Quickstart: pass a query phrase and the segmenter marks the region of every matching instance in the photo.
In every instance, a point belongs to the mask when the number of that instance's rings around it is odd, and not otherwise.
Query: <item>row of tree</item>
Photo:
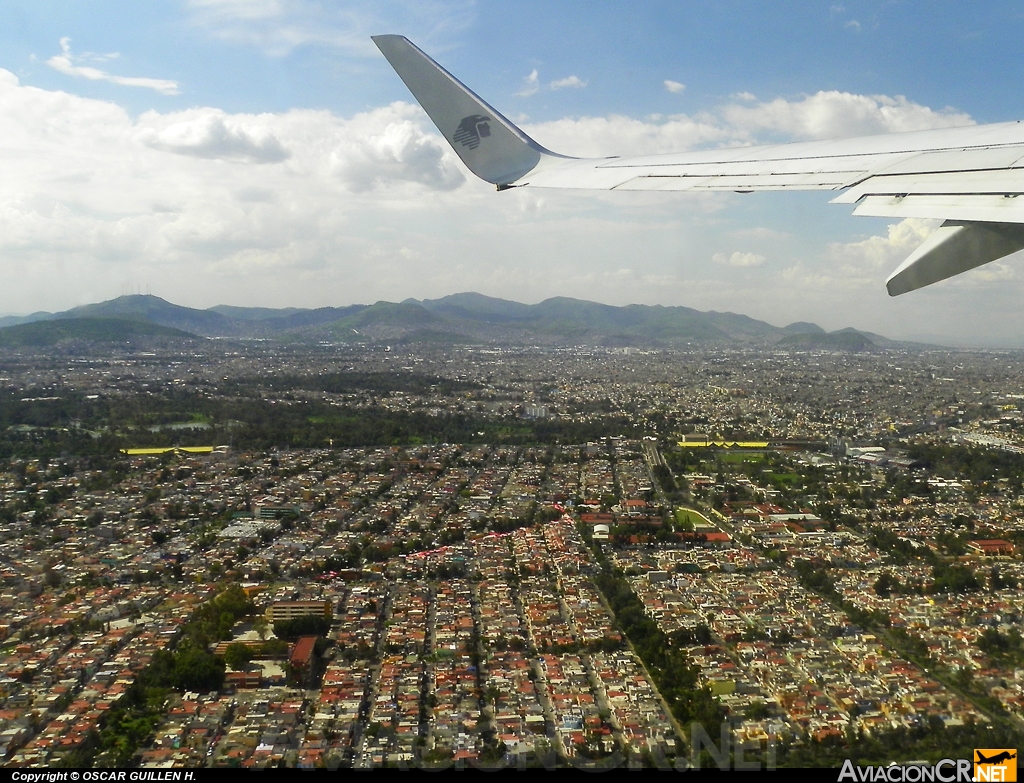
[[[160,447],[229,443],[243,450],[265,450],[288,446],[296,448],[351,447],[436,442],[526,444],[547,443],[581,443],[632,430],[632,423],[623,415],[598,417],[584,423],[553,419],[524,420],[514,416],[496,418],[473,412],[452,412],[441,415],[388,410],[382,407],[340,407],[315,399],[276,404],[260,395],[258,388],[239,387],[239,397],[215,396],[175,389],[148,390],[91,400],[69,390],[60,390],[60,398],[17,405],[13,395],[0,395],[0,459],[53,457],[62,454],[116,454],[120,449],[138,446]],[[165,420],[198,421],[208,425],[205,429],[150,429],[152,422]]]

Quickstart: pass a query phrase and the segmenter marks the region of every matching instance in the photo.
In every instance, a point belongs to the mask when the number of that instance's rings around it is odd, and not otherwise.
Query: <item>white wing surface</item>
[[[886,280],[890,296],[906,293],[1024,249],[1024,192],[1024,124],[1018,122],[842,139],[634,157],[583,159],[560,155],[543,148],[401,35],[385,35],[372,38],[470,171],[502,190],[513,186],[614,190],[681,191],[734,191],[841,190],[831,203],[855,205],[854,215],[942,219],[944,224]]]

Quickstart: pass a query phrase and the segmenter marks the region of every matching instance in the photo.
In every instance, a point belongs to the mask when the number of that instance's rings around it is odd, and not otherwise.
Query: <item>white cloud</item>
[[[0,311],[53,310],[117,295],[131,281],[177,302],[204,307],[219,303],[308,306],[440,296],[464,289],[531,302],[559,293],[617,304],[645,302],[737,311],[779,323],[809,319],[831,328],[853,325],[899,338],[926,324],[936,332],[1022,333],[1020,260],[1011,259],[896,301],[886,295],[883,280],[933,229],[926,221],[877,222],[853,220],[819,194],[738,196],[726,194],[587,193],[516,189],[500,194],[469,176],[419,108],[403,101],[349,117],[311,109],[243,115],[210,108],[132,116],[114,103],[20,85],[13,73],[0,71],[0,281]],[[540,142],[559,151],[584,155],[651,153],[760,141],[767,134],[804,134],[812,123],[728,114],[729,106],[698,115],[642,119],[616,116],[567,119],[524,128]],[[878,226],[877,235],[828,244],[845,219],[852,231]],[[799,116],[807,99],[800,97],[777,116]],[[846,117],[844,100],[818,107]],[[871,98],[877,115],[889,104]],[[932,122],[947,122],[944,112],[934,112]],[[839,214],[835,226],[817,218]]]
[[[524,129],[544,145],[562,153],[581,156],[638,155],[663,153],[710,146],[734,146],[761,143],[773,140],[820,139],[969,125],[974,123],[969,115],[949,108],[937,111],[899,96],[868,96],[832,91],[822,92],[792,100],[781,98],[749,105],[756,97],[745,92],[731,97],[748,104],[729,103],[710,111],[695,114],[651,115],[644,120],[618,115],[566,119],[536,124]]]
[[[534,124],[523,128],[528,133],[550,149],[572,155],[600,157],[609,155],[652,154],[684,150],[707,144],[742,143],[747,140],[711,117],[693,118],[686,115],[674,115],[662,121],[645,121],[619,115],[602,117],[587,117]]]
[[[937,228],[941,220],[905,219],[888,226],[885,235],[874,235],[865,239],[843,243],[830,243],[824,254],[824,265],[811,266],[801,263],[792,265],[783,272],[784,280],[791,285],[814,289],[819,292],[858,289],[875,289]]]
[[[357,192],[386,188],[403,183],[416,183],[433,190],[444,191],[456,189],[466,181],[460,166],[444,141],[410,118],[420,113],[406,104],[397,103],[389,107],[358,115],[346,124],[346,131],[331,154],[332,170],[349,190]]]
[[[685,84],[673,80],[667,79],[662,82],[666,90],[671,93],[677,94],[683,92],[686,88]]]
[[[552,91],[566,88],[571,88],[578,89],[586,87],[589,82],[571,74],[570,76],[560,79],[552,81],[549,86]]]
[[[738,267],[759,267],[764,265],[767,259],[763,256],[755,253],[736,251],[730,254],[722,253],[717,253],[713,255],[712,260],[714,263],[725,266]]]
[[[533,69],[531,73],[526,77],[524,79],[524,84],[522,89],[516,93],[517,96],[524,97],[529,97],[537,93],[539,89],[539,75],[537,69]]]
[[[262,117],[246,116],[228,117],[223,111],[208,109],[197,109],[171,115],[161,115],[149,111],[140,120],[140,128],[137,138],[145,144],[155,149],[202,158],[264,163],[279,163],[291,155],[267,124],[271,119],[268,114]]]
[[[152,284],[155,292],[180,301],[213,299],[203,306],[240,296],[299,301],[318,290],[324,304],[372,295],[382,299],[402,276],[393,269],[390,279],[368,264],[372,248],[392,247],[397,239],[415,244],[416,233],[437,234],[444,222],[445,199],[463,200],[472,194],[453,152],[427,125],[420,109],[401,102],[345,119],[324,111],[300,110],[261,115],[230,114],[210,108],[163,114],[151,111],[135,119],[113,103],[20,85],[14,75],[0,69],[0,167],[0,280],[0,310],[19,310],[31,301],[50,309],[116,296],[128,279]],[[437,269],[424,267],[407,282],[433,280]],[[498,207],[515,209],[514,202],[499,201]],[[462,222],[463,209],[451,211]]]
[[[849,20],[843,24],[845,28],[855,30],[853,31],[859,32],[862,26],[860,22],[856,20]]]
[[[834,268],[848,272],[852,275],[867,273],[873,275],[880,271],[894,269],[921,244],[939,225],[940,221],[909,218],[889,225],[885,236],[872,236],[866,239],[849,243],[833,243],[828,246],[827,256]]]
[[[910,101],[904,96],[868,96],[836,91],[821,91],[794,101],[781,98],[751,106],[730,105],[722,108],[719,113],[728,124],[752,133],[767,131],[783,134],[792,138],[821,139],[959,126],[974,124],[969,115],[949,108],[938,111]]]
[[[72,53],[70,46],[70,38],[64,37],[60,39],[62,54],[51,57],[45,63],[52,68],[66,75],[97,81],[103,81],[124,86],[140,87],[153,90],[165,95],[180,95],[180,88],[176,81],[143,77],[126,77],[114,75],[94,67],[74,64],[87,58],[95,62],[103,62],[119,57],[118,52],[104,55],[89,55],[77,56]]]
[[[523,87],[514,94],[520,97],[531,97],[541,90],[542,86],[540,82],[539,73],[537,69],[533,69],[529,75],[523,79]],[[554,91],[566,88],[573,88],[578,89],[585,88],[589,82],[573,75],[564,78],[551,81],[544,85],[544,89]]]
[[[792,233],[766,227],[752,227],[748,228],[743,228],[733,232],[733,235],[739,238],[762,240],[784,240],[792,237]]]
[[[433,43],[469,26],[475,17],[474,3],[470,0],[347,0],[343,3],[326,3],[315,0],[187,0],[186,5],[192,22],[217,38],[258,47],[273,56],[284,56],[298,47],[315,46],[342,49],[357,55],[380,56],[370,40],[371,35],[399,30],[421,43]]]
[[[274,55],[283,56],[297,47],[307,45],[337,47],[370,55],[373,51],[369,28],[373,17],[369,10],[353,3],[344,9],[332,9],[301,0],[294,2],[287,0],[186,0],[194,23],[209,30],[214,36],[226,40],[257,46]]]
[[[755,94],[745,91],[743,92],[736,93],[730,96],[734,100],[750,101],[754,101],[757,99]]]

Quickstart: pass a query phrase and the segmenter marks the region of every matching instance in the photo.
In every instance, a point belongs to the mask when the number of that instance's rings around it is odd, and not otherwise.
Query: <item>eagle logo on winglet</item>
[[[479,145],[481,138],[489,137],[491,133],[489,123],[492,119],[483,115],[474,114],[466,117],[461,120],[453,136],[453,140],[474,151]]]

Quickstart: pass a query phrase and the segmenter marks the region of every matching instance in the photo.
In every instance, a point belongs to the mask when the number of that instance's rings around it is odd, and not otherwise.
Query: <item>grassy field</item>
[[[676,508],[674,513],[678,526],[685,530],[692,530],[698,525],[708,526],[713,524],[707,518],[698,512],[692,509],[680,508]]]
[[[771,481],[777,485],[789,485],[798,481],[799,477],[796,473],[776,473],[771,477]]]
[[[744,463],[759,463],[765,461],[765,456],[763,453],[751,452],[725,452],[718,455],[718,458],[724,463],[731,463],[735,464]]]

